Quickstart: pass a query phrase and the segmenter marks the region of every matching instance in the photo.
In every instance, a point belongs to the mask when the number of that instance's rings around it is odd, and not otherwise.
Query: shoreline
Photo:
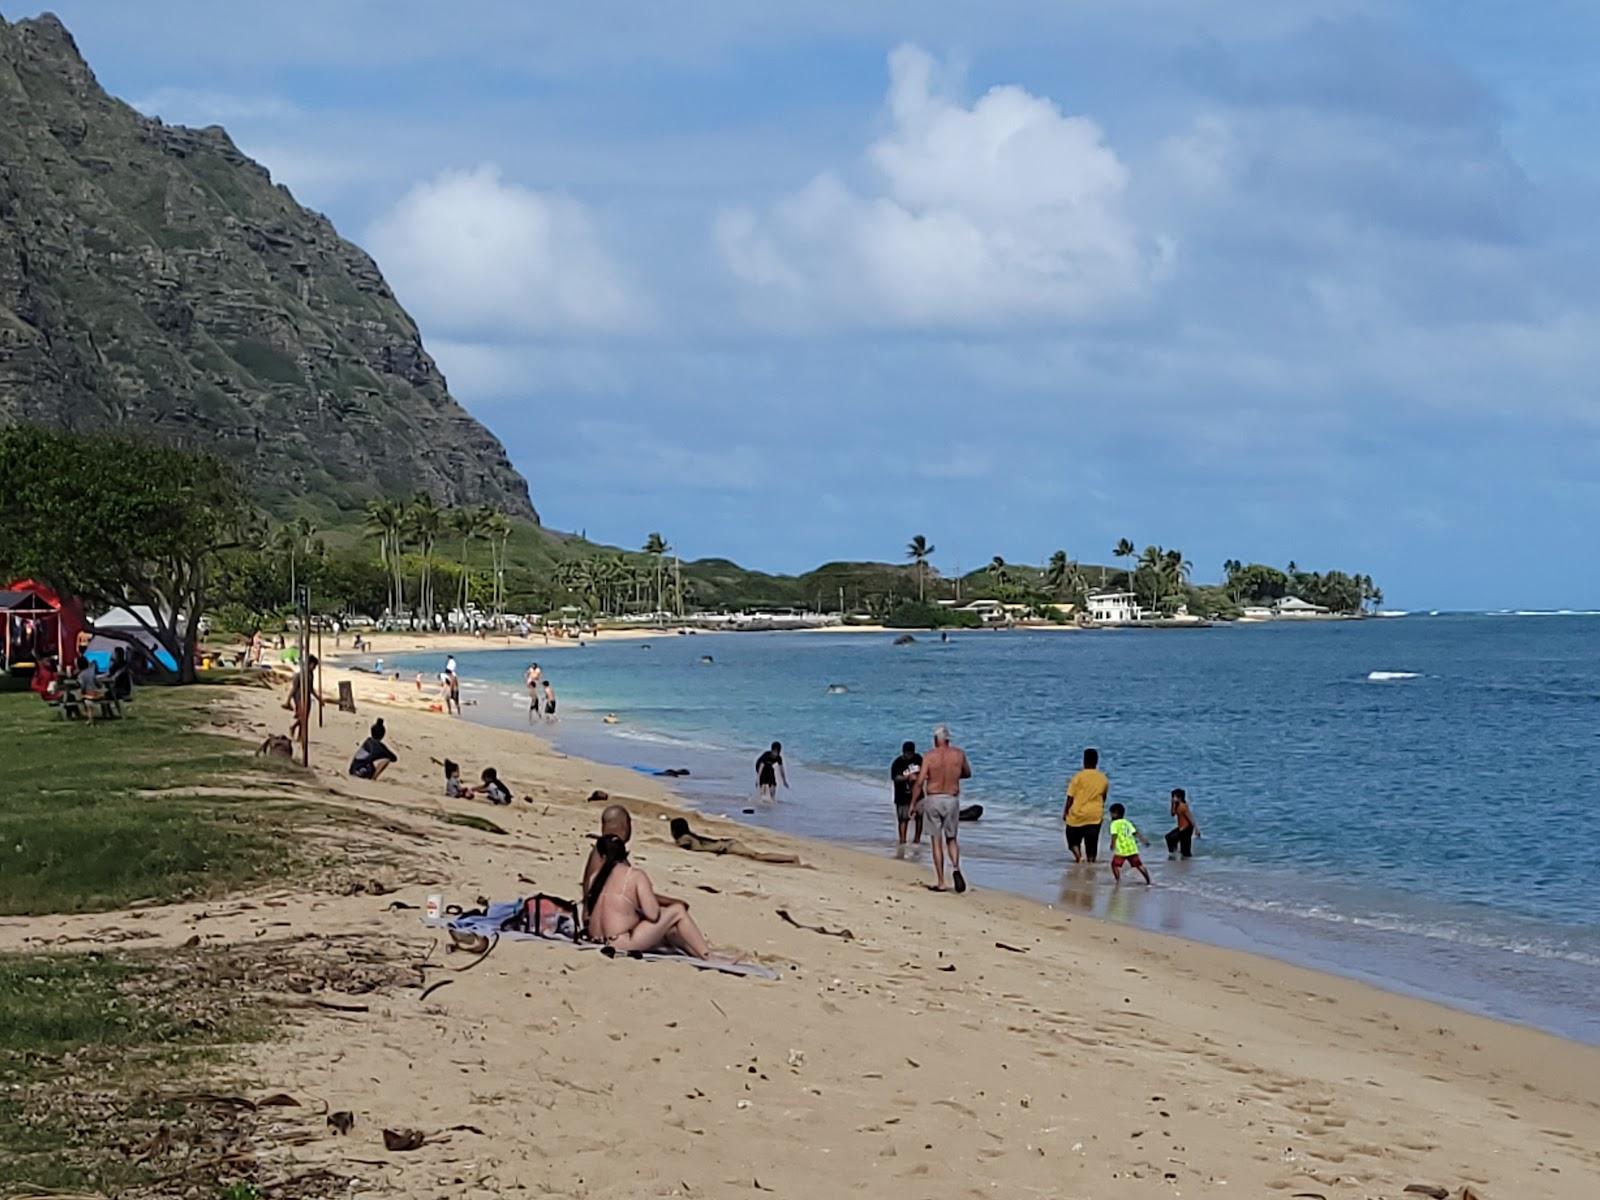
[[[1002,799],[999,812],[961,831],[968,876],[975,887],[999,890],[1054,911],[1072,911],[1104,921],[1109,928],[1160,931],[1188,943],[1229,950],[1328,974],[1472,1015],[1544,1032],[1581,1045],[1600,1046],[1600,1027],[1581,995],[1581,968],[1539,955],[1465,940],[1450,922],[1452,916],[1418,909],[1402,925],[1371,922],[1359,914],[1329,917],[1323,905],[1308,902],[1299,909],[1260,899],[1236,898],[1223,883],[1153,852],[1158,888],[1110,888],[1104,861],[1098,871],[1072,868],[1061,858],[1058,828],[1031,810],[1007,810]],[[891,818],[874,785],[858,773],[791,764],[791,772],[807,797],[826,790],[828,805],[786,804],[752,809],[747,790],[737,784],[746,771],[734,751],[692,743],[673,745],[679,734],[624,722],[623,730],[598,723],[602,708],[581,708],[568,697],[565,720],[554,732],[541,725],[531,729],[565,751],[606,765],[639,770],[635,763],[694,768],[692,777],[657,779],[690,810],[732,822],[753,834],[792,836],[885,859],[894,853],[892,830],[881,840],[856,816]],[[499,716],[500,692],[513,693],[503,681],[476,677],[468,685],[496,698],[482,708],[467,708],[467,718],[493,728],[526,730],[520,720]],[[902,856],[928,872],[927,844]]]
[[[665,839],[664,818],[684,810],[658,780],[558,753],[538,734],[420,711],[410,697],[388,704],[388,683],[329,664],[331,691],[349,677],[358,713],[329,709],[313,730],[312,792],[372,815],[402,851],[391,881],[407,904],[439,891],[452,901],[574,891],[598,810],[584,798],[599,786],[635,811],[634,859],[665,892],[687,897],[713,944],[751,955],[782,973],[776,984],[708,975],[672,965],[612,961],[555,946],[508,942],[469,975],[438,954],[452,986],[421,1003],[408,996],[374,997],[375,1017],[306,1025],[254,1055],[259,1078],[357,1113],[357,1133],[293,1150],[304,1164],[372,1160],[387,1194],[497,1195],[508,1185],[599,1197],[718,1195],[761,1187],[806,1200],[890,1191],[927,1196],[1066,1194],[1141,1200],[1155,1194],[1236,1196],[1301,1192],[1396,1196],[1413,1181],[1536,1200],[1577,1200],[1600,1165],[1600,1153],[1572,1134],[1600,1118],[1593,1092],[1600,1049],[1281,962],[1092,919],[984,888],[958,898],[926,892],[926,867],[686,812],[697,829],[801,854],[804,869],[684,852]],[[177,905],[138,914],[150,946],[252,939],[263,930],[317,938],[349,929],[434,946],[440,936],[382,896],[280,889],[270,904]],[[442,798],[436,759],[449,754],[468,769],[496,764],[518,797],[508,808]],[[216,701],[237,736],[285,727],[279,689],[232,688]],[[384,714],[400,761],[376,783],[348,778],[343,767],[370,720]],[[384,1126],[439,1129],[462,1121],[485,1133],[388,1159],[374,1139]],[[0,922],[0,945],[25,936],[81,936],[105,925],[106,914]],[[443,812],[484,816],[507,829],[501,837],[438,822]],[[525,1135],[536,1111],[540,1145]]]

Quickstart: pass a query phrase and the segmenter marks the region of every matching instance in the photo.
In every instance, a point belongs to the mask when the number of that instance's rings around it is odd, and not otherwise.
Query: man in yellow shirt
[[[1098,767],[1099,758],[1097,749],[1089,748],[1083,751],[1083,768],[1072,777],[1066,787],[1066,805],[1063,812],[1066,843],[1076,863],[1097,861],[1101,824],[1109,788],[1109,779]]]

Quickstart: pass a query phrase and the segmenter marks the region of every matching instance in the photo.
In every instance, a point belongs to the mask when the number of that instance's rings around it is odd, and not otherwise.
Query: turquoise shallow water
[[[552,652],[541,660],[563,700],[558,738],[567,749],[627,766],[690,768],[679,788],[700,806],[758,824],[895,852],[887,766],[906,737],[925,747],[932,724],[948,721],[976,767],[969,798],[987,806],[983,821],[962,829],[969,879],[1120,920],[1267,953],[1600,1043],[1600,851],[1591,793],[1600,783],[1600,618],[1502,615],[1154,631],[968,633],[896,648],[888,636],[853,634],[671,636]],[[1099,747],[1117,799],[1152,841],[1157,888],[1112,887],[1108,871],[1065,868],[1059,823],[1062,786],[1085,744]],[[459,655],[472,713],[496,723],[526,721],[517,708],[522,672],[539,647]],[[1186,787],[1203,831],[1194,861],[1169,863],[1160,844],[1170,787]],[[784,741],[794,786],[771,808],[749,812],[755,754],[775,737]],[[432,657],[400,660],[401,669],[438,669]]]

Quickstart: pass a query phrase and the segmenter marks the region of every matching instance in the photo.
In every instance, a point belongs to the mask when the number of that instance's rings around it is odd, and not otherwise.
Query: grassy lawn
[[[206,1093],[228,1090],[230,1052],[269,1033],[281,1016],[260,997],[280,986],[294,948],[257,942],[245,946],[56,954],[0,954],[0,1195],[195,1196],[245,1200],[267,1194],[261,1168],[249,1151],[262,1140],[252,1104]],[[29,692],[0,695],[0,916],[106,911],[140,900],[171,901],[223,893],[318,866],[290,833],[315,809],[280,798],[294,768],[254,756],[240,741],[204,732],[215,687],[142,688],[122,721],[65,722]],[[331,1175],[326,1192],[307,1183],[294,1196],[333,1194],[339,1181]]]
[[[10,956],[0,956],[0,1195],[31,1189],[91,1189],[109,1194],[154,1181],[171,1167],[171,1155],[150,1141],[163,1129],[180,1146],[203,1130],[216,1137],[226,1135],[215,1113],[188,1101],[171,1099],[172,1081],[229,1046],[265,1035],[268,1026],[253,1009],[207,997],[193,987],[182,997],[172,994],[188,982],[173,979],[147,960],[91,955]]]
[[[260,796],[275,789],[286,767],[254,758],[237,741],[199,732],[210,688],[142,689],[121,721],[65,722],[30,693],[0,695],[0,777],[6,788],[0,807],[0,916],[108,910],[144,899],[172,900],[208,895],[258,882],[289,870],[292,840],[281,837],[292,819],[289,806]],[[203,788],[214,794],[183,795],[184,788]]]

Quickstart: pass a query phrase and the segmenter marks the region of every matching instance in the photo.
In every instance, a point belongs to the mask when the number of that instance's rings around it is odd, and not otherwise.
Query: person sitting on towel
[[[629,862],[626,844],[620,837],[609,833],[598,839],[595,849],[602,863],[584,897],[589,938],[607,945],[620,953],[639,953],[668,948],[698,959],[710,958],[710,947],[684,904],[663,904],[655,893],[648,876]]]
[[[600,837],[612,836],[617,838],[626,846],[631,839],[632,829],[631,815],[626,807],[620,804],[610,804],[602,811],[600,826]],[[594,880],[605,864],[597,843],[591,850],[586,862],[580,894],[587,897],[592,887]],[[680,905],[687,909],[687,902],[671,897],[658,894],[656,898],[664,906]]]
[[[670,830],[674,841],[679,847],[687,850],[717,854],[731,854],[762,862],[781,864],[797,864],[801,861],[796,855],[764,852],[753,850],[740,840],[711,838],[693,832],[685,818],[673,818],[670,823]]]

